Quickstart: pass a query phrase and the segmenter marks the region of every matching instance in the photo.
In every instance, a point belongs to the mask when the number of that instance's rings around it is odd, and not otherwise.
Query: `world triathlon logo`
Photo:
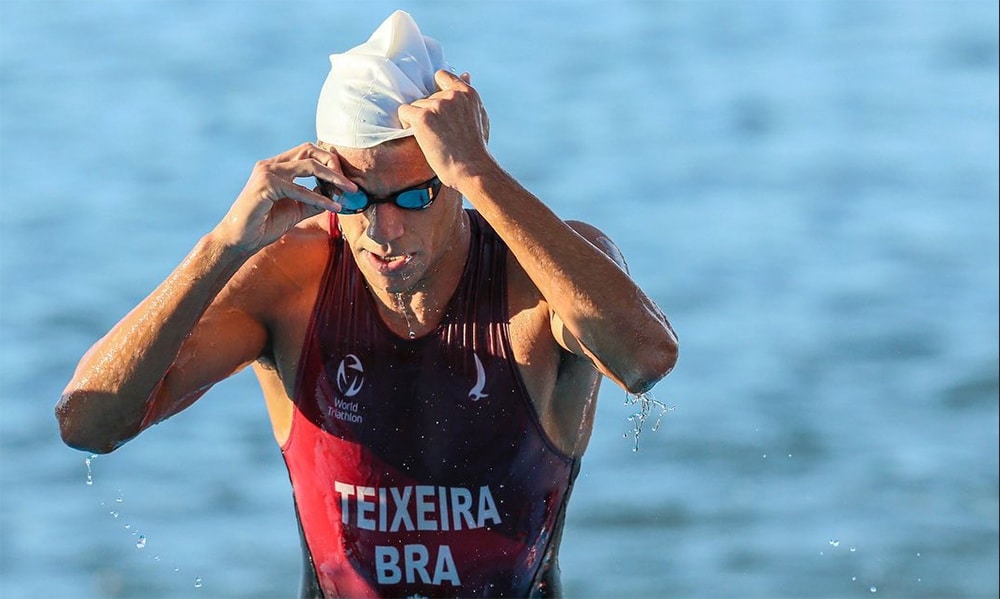
[[[339,390],[344,397],[351,397],[357,394],[364,384],[364,370],[360,360],[355,354],[348,354],[341,361],[338,367],[336,381]]]

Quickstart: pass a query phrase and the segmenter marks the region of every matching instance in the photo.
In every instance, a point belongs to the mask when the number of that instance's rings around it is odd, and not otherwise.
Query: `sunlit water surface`
[[[998,57],[995,1],[707,2],[401,2],[444,46],[450,63],[471,74],[491,113],[493,151],[509,170],[565,218],[594,222],[620,245],[635,277],[670,317],[681,338],[681,362],[644,405],[608,383],[601,391],[595,432],[570,507],[561,560],[567,594],[573,597],[992,597],[998,596]],[[313,111],[330,53],[360,42],[396,5],[382,3],[5,0],[0,8],[2,220],[0,594],[6,599],[44,597],[289,597],[299,587],[299,548],[288,482],[254,379],[246,372],[220,385],[193,408],[106,456],[90,457],[60,445],[51,407],[85,349],[160,281],[227,209],[255,162],[312,137]]]

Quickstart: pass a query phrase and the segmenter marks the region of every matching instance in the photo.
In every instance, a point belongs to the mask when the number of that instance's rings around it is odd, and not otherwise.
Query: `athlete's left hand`
[[[434,74],[439,91],[426,98],[399,107],[398,115],[403,126],[411,128],[431,168],[446,186],[458,188],[463,179],[478,173],[495,163],[487,148],[489,133],[489,119],[478,93],[470,84],[471,79],[468,73],[463,73],[461,77],[441,69]]]

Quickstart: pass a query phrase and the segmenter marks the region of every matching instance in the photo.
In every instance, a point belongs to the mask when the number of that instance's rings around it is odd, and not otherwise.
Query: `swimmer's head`
[[[427,97],[436,91],[434,72],[446,67],[441,46],[436,40],[423,36],[413,18],[406,12],[397,10],[384,21],[366,42],[343,53],[330,55],[331,69],[320,93],[316,117],[317,140],[331,145],[348,148],[368,148],[390,140],[412,135],[411,131],[402,127],[397,114],[399,106]]]

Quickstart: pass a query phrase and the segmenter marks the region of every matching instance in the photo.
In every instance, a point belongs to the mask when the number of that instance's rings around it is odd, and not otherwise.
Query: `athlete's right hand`
[[[222,221],[216,227],[214,234],[225,243],[252,254],[275,241],[300,222],[325,210],[336,212],[341,208],[339,203],[319,193],[317,189],[309,189],[295,182],[297,178],[313,177],[330,182],[340,191],[356,191],[358,187],[343,174],[338,155],[310,143],[305,143],[271,158],[257,162],[246,185]]]

